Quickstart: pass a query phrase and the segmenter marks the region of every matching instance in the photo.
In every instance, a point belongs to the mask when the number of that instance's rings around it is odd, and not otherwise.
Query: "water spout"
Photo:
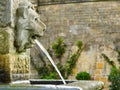
[[[64,84],[66,84],[66,83],[60,72],[55,64],[53,60],[47,51],[37,39],[35,39],[36,44],[38,45],[45,54],[51,63],[52,64],[59,75]]]

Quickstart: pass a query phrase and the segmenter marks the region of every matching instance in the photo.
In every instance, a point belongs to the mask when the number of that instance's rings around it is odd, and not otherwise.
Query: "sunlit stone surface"
[[[30,78],[30,52],[29,48],[30,48],[33,46],[35,37],[39,37],[43,35],[43,31],[44,31],[46,27],[44,23],[40,20],[39,15],[40,14],[37,14],[32,4],[32,3],[29,2],[29,0],[1,0],[0,3],[0,82],[8,83],[12,81],[19,80],[25,80]]]

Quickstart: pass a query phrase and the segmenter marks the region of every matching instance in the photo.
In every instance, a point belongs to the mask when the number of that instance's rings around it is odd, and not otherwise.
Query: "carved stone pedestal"
[[[14,47],[15,35],[15,29],[16,9],[18,8],[19,4],[19,0],[0,0],[0,82],[7,83],[17,80],[24,80],[29,79],[30,75],[29,72],[30,74],[30,52],[29,50],[25,51],[27,52],[17,53],[15,45]]]
[[[25,80],[29,79],[30,75],[29,72],[30,74],[30,59],[28,55],[20,55],[10,54],[6,54],[4,55],[0,55],[0,81],[4,83],[7,83],[18,80]]]
[[[39,18],[39,16],[34,9],[32,4],[27,0],[0,0],[0,82],[8,83],[16,80],[25,80],[29,79],[30,75],[30,52],[29,48],[31,48],[32,47],[34,43],[34,39],[43,35],[43,31],[44,31],[46,27],[44,23],[43,24]]]
[[[21,53],[17,53],[15,48],[14,45],[14,34],[12,29],[8,27],[4,28],[0,28],[0,82],[7,83],[18,80],[25,80],[29,79],[30,75],[30,51],[28,50],[25,52]]]

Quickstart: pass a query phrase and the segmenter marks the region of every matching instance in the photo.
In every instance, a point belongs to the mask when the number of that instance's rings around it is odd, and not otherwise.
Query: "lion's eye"
[[[35,21],[38,21],[37,17],[36,19],[35,17]]]
[[[30,6],[27,7],[30,8]]]

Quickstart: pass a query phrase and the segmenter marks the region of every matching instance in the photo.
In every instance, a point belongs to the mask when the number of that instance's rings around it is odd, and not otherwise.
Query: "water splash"
[[[59,75],[64,84],[66,84],[66,83],[60,72],[55,64],[53,60],[47,51],[40,42],[36,39],[35,40],[36,44],[38,45],[48,58],[53,66],[54,66],[55,69]]]

